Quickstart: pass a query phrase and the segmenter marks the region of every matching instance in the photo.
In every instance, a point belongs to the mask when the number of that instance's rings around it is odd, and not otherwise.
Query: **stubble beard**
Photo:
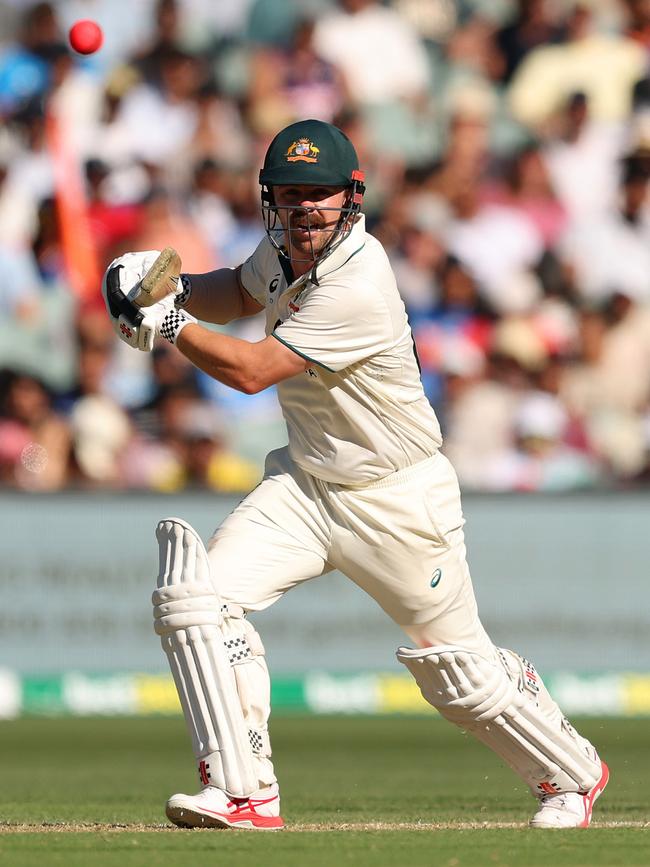
[[[315,260],[320,254],[330,241],[335,231],[336,226],[328,226],[323,223],[318,223],[310,228],[309,235],[302,238],[295,238],[296,230],[293,228],[285,228],[285,243],[292,259],[296,255],[302,259]]]

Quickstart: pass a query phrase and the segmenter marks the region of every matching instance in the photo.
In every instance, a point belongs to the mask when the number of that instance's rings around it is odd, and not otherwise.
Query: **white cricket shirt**
[[[345,241],[313,271],[288,285],[275,249],[266,236],[242,267],[241,281],[251,296],[266,308],[266,331],[312,363],[307,371],[277,384],[280,405],[288,428],[290,454],[295,463],[313,476],[335,484],[363,485],[432,456],[442,444],[437,418],[423,391],[409,323],[387,255],[379,242],[365,231],[365,219],[361,217]]]

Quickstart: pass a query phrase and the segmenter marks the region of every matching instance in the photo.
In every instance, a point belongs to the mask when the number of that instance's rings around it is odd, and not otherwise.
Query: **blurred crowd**
[[[134,352],[115,339],[101,303],[98,274],[121,252],[176,246],[189,273],[240,264],[263,236],[257,174],[266,146],[277,130],[298,118],[315,117],[338,124],[354,142],[367,177],[366,224],[388,250],[413,327],[426,392],[441,421],[447,451],[465,489],[484,491],[554,491],[650,483],[650,1],[646,0],[79,0],[43,3],[0,1],[0,486],[42,492],[78,487],[175,491],[194,485],[225,492],[246,491],[258,481],[264,452],[286,440],[274,392],[242,396],[197,372],[173,347],[160,346],[150,355]],[[86,59],[67,48],[66,30],[78,18],[95,18],[105,31],[104,48]],[[258,316],[226,329],[248,340],[262,339],[263,323]]]

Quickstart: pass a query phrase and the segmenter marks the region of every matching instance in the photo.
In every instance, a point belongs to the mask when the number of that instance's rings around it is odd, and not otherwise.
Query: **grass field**
[[[94,719],[22,720],[0,723],[0,864],[10,867],[114,867],[156,867],[160,865],[226,865],[236,867],[331,867],[364,865],[400,867],[547,867],[650,866],[650,752],[647,720],[587,721],[579,727],[598,744],[612,771],[611,784],[596,808],[594,825],[587,831],[533,831],[525,827],[535,803],[520,782],[484,748],[441,720],[380,718],[276,718],[272,729],[275,763],[281,782],[286,830],[278,833],[175,829],[165,823],[163,804],[172,791],[196,791],[197,785],[183,721],[175,719]]]

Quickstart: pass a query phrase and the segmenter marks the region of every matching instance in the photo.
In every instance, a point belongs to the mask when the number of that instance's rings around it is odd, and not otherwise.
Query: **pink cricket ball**
[[[99,25],[93,20],[85,19],[77,21],[70,29],[69,34],[69,41],[72,48],[79,54],[88,55],[97,51],[101,46],[103,42],[103,32]]]

